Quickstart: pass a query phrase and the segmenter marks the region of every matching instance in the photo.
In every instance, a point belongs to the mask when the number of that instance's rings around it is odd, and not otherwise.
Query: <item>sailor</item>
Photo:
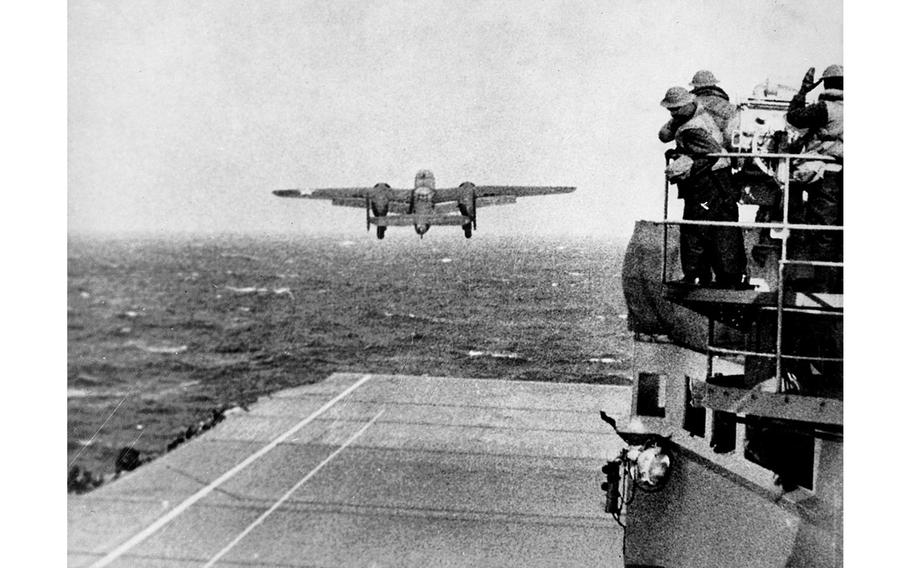
[[[722,88],[718,86],[719,82],[712,72],[708,70],[699,70],[694,75],[690,84],[692,88],[691,92],[702,107],[709,112],[723,135],[723,146],[728,150],[732,148],[732,130],[735,125],[736,107],[729,102],[729,96]],[[669,142],[673,140],[675,130],[677,126],[672,119],[662,127],[659,133],[660,141]]]
[[[843,225],[843,66],[834,64],[825,69],[820,80],[815,80],[815,68],[810,68],[804,77],[800,91],[791,99],[786,120],[794,127],[807,130],[806,135],[797,142],[802,153],[830,156],[835,161],[803,161],[796,166],[793,174],[794,182],[803,184],[807,197],[804,212],[805,223],[819,225]],[[805,251],[799,255],[811,260],[840,262],[842,258],[842,233],[838,231],[809,231],[804,236]],[[815,282],[830,291],[839,292],[842,285],[842,273],[838,268],[815,267]],[[806,95],[820,83],[824,83],[824,89],[815,103],[806,105]]]
[[[721,157],[708,157],[707,153],[723,153],[721,132],[708,111],[696,101],[695,96],[683,87],[671,87],[660,104],[670,112],[672,122],[676,125],[674,130],[675,150],[668,151],[667,155],[671,160],[665,172],[669,181],[677,185],[679,197],[684,200],[683,218],[687,220],[722,221],[738,221],[738,198],[732,182],[730,159]],[[680,229],[680,247],[681,263],[685,282],[702,285],[714,284],[726,288],[746,288],[746,262],[742,232],[738,227],[716,226],[682,225]]]

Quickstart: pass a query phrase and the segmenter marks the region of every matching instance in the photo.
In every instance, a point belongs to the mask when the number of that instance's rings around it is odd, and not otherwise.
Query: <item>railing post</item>
[[[669,182],[665,174],[664,177],[664,192],[663,215],[663,238],[662,261],[662,285],[667,283],[668,259],[668,224],[665,222],[668,221]],[[669,165],[669,158],[665,158],[666,165]]]
[[[783,201],[783,229],[781,237],[781,255],[778,263],[777,318],[777,328],[775,358],[775,370],[779,391],[784,392],[784,383],[782,371],[783,318],[784,310],[784,286],[785,272],[788,250],[788,240],[790,235],[789,208],[790,178],[790,166],[791,162],[789,157],[785,157],[784,162]]]
[[[713,377],[713,359],[714,355],[712,349],[714,341],[714,332],[715,322],[714,318],[709,316],[708,319],[708,323],[706,343],[707,362],[706,369],[706,383]]]

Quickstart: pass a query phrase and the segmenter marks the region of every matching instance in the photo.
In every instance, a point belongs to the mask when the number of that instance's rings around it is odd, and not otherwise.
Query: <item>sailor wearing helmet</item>
[[[808,197],[805,204],[805,223],[817,225],[843,225],[842,195],[843,189],[843,66],[834,64],[825,69],[820,80],[816,81],[814,75],[816,69],[810,68],[804,77],[801,89],[791,100],[787,115],[787,121],[796,128],[807,129],[806,135],[799,141],[797,150],[803,153],[829,156],[836,161],[805,161],[798,164],[793,174],[794,181],[805,184],[805,190]],[[842,232],[818,230],[806,233],[804,237],[804,251],[797,251],[796,256],[804,259],[840,262],[842,258]],[[842,274],[839,269],[828,267],[815,267],[815,283],[832,292],[839,292],[842,286]],[[825,85],[816,103],[806,105],[806,95],[821,83]]]
[[[713,118],[697,101],[694,95],[683,87],[671,87],[660,104],[670,112],[674,130],[676,149],[667,152],[671,160],[665,172],[669,181],[677,185],[679,197],[684,200],[683,218],[689,220],[718,221],[738,221],[737,195],[732,182],[731,163],[728,158],[708,157],[707,154],[723,152],[723,136]],[[742,288],[746,286],[746,262],[742,232],[738,227],[719,226],[681,225],[680,230],[680,247],[681,263],[685,282],[702,285],[714,284],[726,288]]]
[[[697,101],[712,117],[723,135],[723,147],[731,149],[732,129],[737,108],[729,102],[729,95],[719,85],[719,81],[710,70],[699,70],[694,75],[690,84],[692,88],[690,93],[694,95]],[[669,142],[673,140],[676,124],[671,120],[662,127],[659,133],[660,141]]]

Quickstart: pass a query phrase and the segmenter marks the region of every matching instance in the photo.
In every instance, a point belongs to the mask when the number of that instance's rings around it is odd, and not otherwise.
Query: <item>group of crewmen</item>
[[[701,69],[692,77],[691,90],[681,87],[670,87],[660,104],[669,111],[671,118],[659,131],[659,138],[663,143],[675,142],[675,148],[668,150],[667,180],[677,185],[678,197],[684,201],[683,220],[738,222],[742,185],[733,174],[733,163],[730,158],[709,155],[731,152],[734,122],[737,110],[711,71]],[[842,226],[843,148],[843,66],[831,64],[816,82],[814,67],[808,70],[797,93],[790,102],[786,118],[791,126],[805,131],[805,135],[776,151],[829,157],[823,160],[796,160],[791,175],[791,195],[808,197],[798,208],[791,205],[791,222],[815,225]],[[742,230],[736,226],[681,224],[680,229],[680,259],[685,283],[723,288],[750,289]],[[842,262],[842,232],[833,230],[798,231],[791,257],[815,261]],[[839,292],[842,276],[839,267],[817,266],[807,280],[822,289]],[[806,105],[806,95],[823,82],[824,88],[816,103]],[[782,210],[779,200],[775,206]]]

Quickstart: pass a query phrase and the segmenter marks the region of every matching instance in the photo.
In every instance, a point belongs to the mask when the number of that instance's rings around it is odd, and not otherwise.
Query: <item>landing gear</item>
[[[378,239],[381,240],[384,238],[387,227],[385,226],[377,226],[376,229],[376,234]]]
[[[470,239],[472,235],[472,225],[470,223],[462,225],[462,227],[464,232],[465,238],[466,238]]]

